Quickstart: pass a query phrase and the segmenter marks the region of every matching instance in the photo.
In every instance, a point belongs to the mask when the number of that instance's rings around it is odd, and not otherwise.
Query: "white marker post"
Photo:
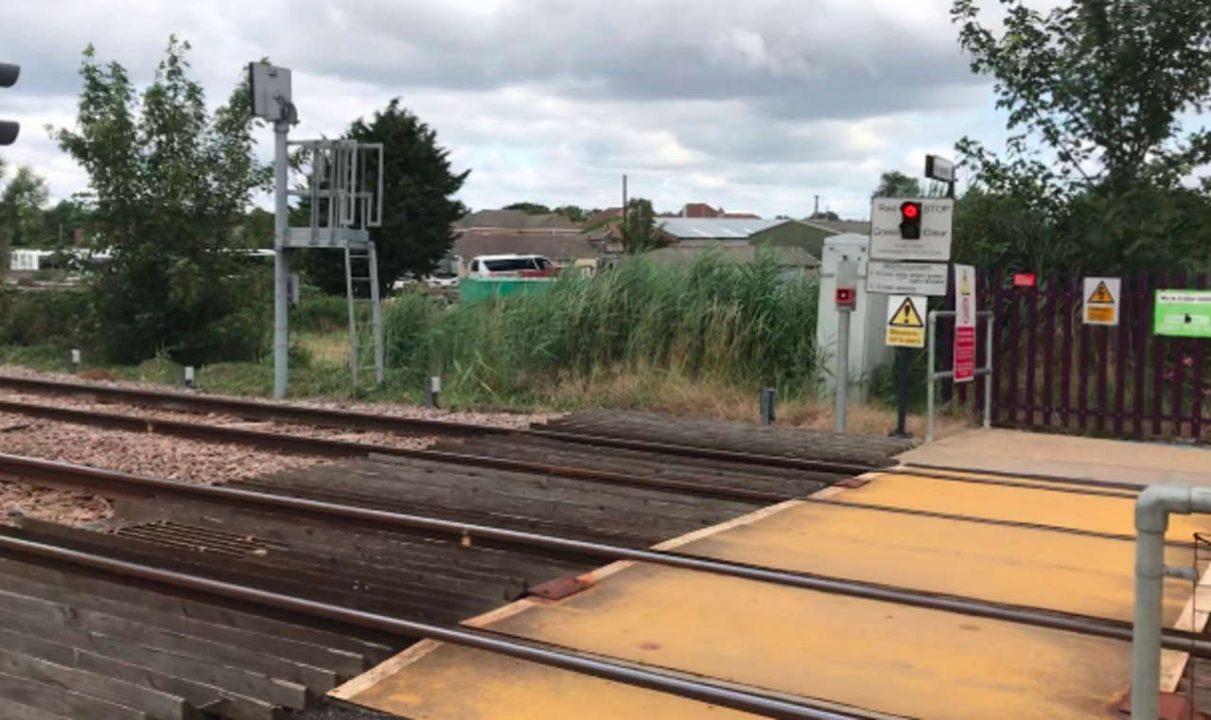
[[[843,261],[838,264],[836,280],[835,302],[838,314],[836,385],[836,399],[834,419],[834,432],[841,433],[846,432],[848,398],[849,368],[850,323],[852,312],[856,309],[857,293],[858,263],[852,261]]]

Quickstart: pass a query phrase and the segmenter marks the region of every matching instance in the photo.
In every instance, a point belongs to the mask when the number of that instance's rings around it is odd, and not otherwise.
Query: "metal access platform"
[[[1116,717],[1130,683],[1134,488],[983,473],[898,470],[878,472],[663,544],[657,548],[835,580],[836,588],[807,589],[663,566],[619,562],[584,576],[561,599],[526,598],[464,624],[502,635],[550,643],[578,653],[664,670],[812,704],[843,717],[1007,720]],[[749,717],[731,709],[453,645],[425,640],[333,692],[340,699],[411,718],[475,720],[660,719]],[[1165,627],[1201,633],[1211,602],[1195,608],[1193,582],[1173,578],[1165,580]],[[1196,567],[1205,593],[1207,563],[1196,556],[1192,535],[1211,530],[1211,518],[1174,516],[1168,532],[1167,564]],[[1162,690],[1174,691],[1189,658],[1172,639],[1162,657]]]

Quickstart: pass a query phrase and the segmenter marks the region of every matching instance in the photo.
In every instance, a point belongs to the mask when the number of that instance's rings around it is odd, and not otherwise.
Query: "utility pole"
[[[818,194],[814,196],[814,209],[812,217],[816,219],[819,215],[819,209],[820,197]]]
[[[287,391],[288,363],[288,351],[289,265],[285,250],[288,230],[287,172],[288,168],[288,135],[290,122],[286,119],[280,119],[274,122],[275,144],[275,249],[274,338],[274,398],[283,400]]]
[[[623,225],[625,228],[628,212],[628,176],[625,174],[622,175],[622,219]]]

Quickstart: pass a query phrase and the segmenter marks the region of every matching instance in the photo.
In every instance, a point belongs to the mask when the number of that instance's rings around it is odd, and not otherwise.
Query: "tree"
[[[660,245],[655,226],[655,215],[651,202],[642,198],[634,198],[628,201],[625,220],[622,225],[621,233],[624,250],[630,254],[640,253],[654,248]]]
[[[528,215],[544,215],[549,214],[553,211],[545,205],[531,202],[517,202],[506,206],[502,209],[509,210],[518,210]]]
[[[576,223],[583,223],[588,219],[589,213],[584,209],[575,205],[568,205],[554,208],[552,212]]]
[[[842,218],[835,212],[831,211],[817,211],[812,213],[809,219],[814,220],[819,220],[838,221]],[[785,216],[779,216],[780,220]],[[875,197],[879,196],[877,193]]]
[[[1005,196],[1045,220],[1051,231],[1042,242],[1064,242],[1068,266],[1110,271],[1157,268],[1177,263],[1206,262],[1211,251],[1209,181],[1202,180],[1202,192],[1192,189],[1194,169],[1211,161],[1211,134],[1205,128],[1187,132],[1181,120],[1202,110],[1211,88],[1211,6],[1186,0],[1115,1],[1111,0],[1075,0],[1042,14],[1020,0],[1001,0],[1007,14],[998,33],[985,26],[975,0],[955,0],[951,9],[962,47],[970,54],[972,71],[993,75],[998,107],[1007,111],[1010,136],[1002,157],[967,136],[957,144],[964,165],[975,170],[975,181],[991,194]],[[1051,250],[1034,255],[1057,255]]]
[[[371,229],[371,238],[376,243],[380,285],[386,287],[409,271],[418,274],[428,273],[450,249],[455,239],[451,225],[467,213],[466,205],[452,197],[461,189],[470,172],[453,173],[448,150],[438,145],[436,132],[400,103],[397,97],[383,110],[375,113],[369,122],[358,118],[344,137],[366,143],[384,143],[384,216],[382,228]],[[345,292],[344,267],[333,252],[316,250],[306,252],[305,266],[312,281],[326,292],[340,294]]]
[[[888,171],[881,174],[879,184],[873,193],[871,197],[919,197],[923,195],[921,184],[919,180],[898,171]]]
[[[237,232],[254,189],[267,183],[270,171],[254,157],[248,87],[241,82],[224,105],[209,113],[201,86],[188,77],[187,44],[172,37],[150,85],[138,95],[124,68],[116,62],[99,63],[92,45],[86,49],[80,72],[83,82],[75,128],[53,132],[59,143],[89,174],[88,204],[97,245],[109,250],[113,260],[94,278],[93,291],[104,352],[111,360],[134,363],[164,351],[176,360],[192,364],[253,356],[265,341],[261,314],[269,297],[267,288],[257,289],[247,262],[237,252]]]
[[[27,166],[21,166],[3,187],[0,197],[0,254],[7,255],[8,247],[40,245],[44,239],[44,206],[48,203],[49,195],[44,179]],[[0,171],[0,181],[4,177]]]

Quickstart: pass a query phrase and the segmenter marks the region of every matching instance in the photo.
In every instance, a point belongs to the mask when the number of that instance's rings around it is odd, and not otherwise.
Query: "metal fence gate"
[[[1122,277],[1119,326],[1082,325],[1083,277],[1042,277],[1035,286],[1015,287],[1010,276],[1002,271],[985,272],[980,283],[980,308],[994,311],[992,417],[994,425],[1126,438],[1178,439],[1210,442],[1211,434],[1211,359],[1206,340],[1154,336],[1152,329],[1156,289],[1206,289],[1207,274],[1138,275]],[[957,401],[983,409],[983,379],[978,377],[972,388],[958,387]]]

